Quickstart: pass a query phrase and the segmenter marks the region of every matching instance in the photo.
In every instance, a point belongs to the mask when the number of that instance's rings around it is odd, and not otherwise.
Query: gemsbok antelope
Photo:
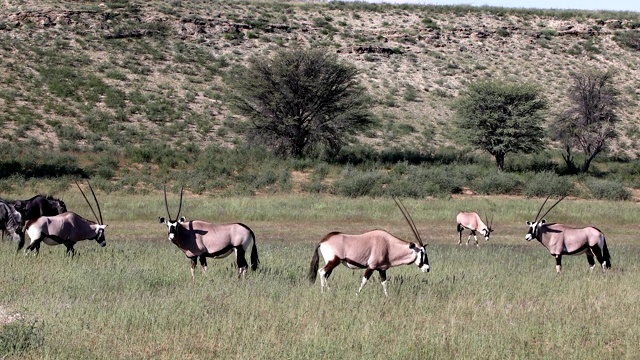
[[[544,215],[538,217],[547,201],[550,197],[547,197],[540,208],[533,222],[527,221],[526,223],[529,228],[524,240],[530,241],[535,239],[548,249],[551,254],[556,260],[556,269],[558,274],[561,273],[561,260],[563,255],[578,255],[584,253],[592,270],[595,266],[594,256],[603,268],[603,271],[611,267],[611,261],[604,234],[599,229],[592,227],[575,228],[564,224],[546,223],[545,217],[564,197],[560,198],[555,204],[548,209]]]
[[[76,181],[77,186],[91,210],[98,223],[86,219],[72,212],[66,212],[53,216],[43,216],[31,221],[27,222],[27,233],[31,240],[30,244],[25,248],[25,253],[35,250],[37,255],[39,253],[40,243],[43,242],[48,245],[55,245],[64,244],[66,248],[66,254],[75,255],[74,245],[78,242],[84,240],[94,240],[102,247],[106,246],[106,242],[104,231],[107,226],[104,224],[99,203],[89,182],[88,183],[98,210],[99,218],[96,214],[91,204]]]
[[[52,196],[47,196],[40,194],[26,200],[16,200],[12,201],[14,208],[21,214],[23,225],[26,229],[26,224],[43,216],[53,216],[67,212],[66,204],[60,199],[55,198]],[[23,236],[19,241],[17,251],[23,248],[25,243]]]
[[[199,259],[204,274],[207,269],[206,257],[217,258],[223,258],[235,251],[239,277],[244,278],[248,265],[245,258],[245,254],[252,242],[253,244],[250,256],[251,269],[255,271],[259,263],[258,252],[253,231],[247,226],[241,223],[221,224],[214,224],[202,221],[186,221],[185,217],[180,218],[182,203],[183,189],[181,189],[179,207],[175,219],[170,216],[165,187],[164,192],[164,200],[168,218],[159,217],[160,223],[165,223],[168,228],[168,239],[182,250],[191,262],[191,272],[192,280],[195,281],[195,268]]]
[[[327,281],[333,270],[341,263],[351,269],[366,269],[357,293],[360,292],[374,271],[378,271],[385,296],[388,296],[386,270],[395,266],[415,264],[424,272],[429,272],[430,268],[425,248],[414,222],[403,204],[394,198],[396,203],[410,227],[418,243],[407,242],[383,230],[375,230],[357,235],[346,234],[338,232],[332,232],[326,235],[316,247],[311,259],[308,276],[310,283],[315,283],[316,277],[320,273],[322,293],[327,287]],[[318,270],[319,264],[319,252],[324,257],[325,265]]]
[[[477,237],[476,236],[476,231],[478,231],[484,236],[486,241],[489,241],[491,232],[493,232],[492,226],[493,222],[493,218],[492,217],[489,227],[485,223],[489,223],[488,219],[486,217],[484,223],[480,217],[476,212],[461,212],[456,216],[457,226],[457,230],[459,234],[459,240],[458,245],[461,245],[462,233],[464,229],[471,230],[467,240],[467,246],[472,235],[474,237],[476,246],[479,246]]]

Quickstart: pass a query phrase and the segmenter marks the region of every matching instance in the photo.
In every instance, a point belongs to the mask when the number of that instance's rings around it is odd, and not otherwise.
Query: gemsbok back
[[[466,243],[468,246],[471,236],[474,236],[476,246],[479,246],[477,237],[476,236],[476,231],[478,231],[484,236],[486,241],[489,241],[491,232],[493,232],[492,226],[493,224],[493,217],[489,226],[484,223],[490,223],[487,218],[485,218],[485,222],[483,222],[480,216],[475,212],[461,212],[456,216],[457,226],[457,230],[459,234],[459,240],[458,245],[461,245],[462,233],[464,229],[469,229],[470,233]]]
[[[170,216],[165,187],[164,192],[164,200],[168,218],[159,217],[160,223],[165,223],[168,228],[168,239],[182,250],[191,262],[191,272],[192,280],[195,281],[195,268],[199,259],[203,273],[207,270],[207,257],[215,258],[223,258],[235,251],[239,277],[244,278],[248,265],[245,257],[245,253],[253,242],[250,258],[252,270],[256,270],[259,263],[258,252],[253,231],[247,226],[241,223],[223,224],[216,224],[200,221],[186,221],[185,217],[180,218],[182,203],[183,189],[181,189],[179,207],[175,219]]]
[[[556,260],[556,269],[558,274],[561,273],[561,260],[563,255],[578,255],[584,253],[592,270],[595,266],[594,256],[603,268],[603,271],[611,267],[611,261],[604,234],[598,229],[592,226],[580,228],[572,227],[564,224],[546,223],[545,217],[564,197],[560,198],[556,203],[547,210],[545,214],[538,218],[549,197],[547,197],[540,208],[533,222],[527,221],[526,223],[529,228],[524,240],[530,241],[535,239],[548,249],[551,254]]]
[[[327,281],[333,270],[341,263],[351,269],[366,269],[357,293],[360,292],[374,271],[378,271],[385,296],[388,296],[386,271],[391,267],[415,263],[424,272],[429,272],[430,268],[425,248],[414,222],[403,204],[394,198],[396,203],[410,227],[418,243],[407,242],[382,230],[374,230],[358,235],[354,235],[337,232],[332,232],[326,235],[316,247],[311,259],[308,277],[311,283],[315,283],[316,275],[320,273],[322,293],[327,287]],[[324,257],[325,265],[318,270],[319,264],[319,252]]]
[[[66,212],[53,216],[43,216],[31,221],[27,222],[27,233],[31,240],[30,244],[25,248],[25,253],[35,250],[37,255],[39,253],[40,243],[43,242],[48,245],[55,245],[64,244],[66,248],[66,254],[75,255],[74,245],[79,241],[86,240],[94,240],[102,247],[106,246],[106,242],[104,231],[107,226],[103,222],[100,206],[90,183],[88,184],[94,199],[99,215],[96,215],[95,211],[77,182],[77,186],[91,210],[98,223],[86,219],[72,212]]]

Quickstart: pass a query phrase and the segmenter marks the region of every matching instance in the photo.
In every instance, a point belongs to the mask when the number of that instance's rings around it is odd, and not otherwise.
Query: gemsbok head
[[[533,222],[527,221],[528,231],[524,239],[528,241],[535,239],[548,249],[551,255],[555,257],[557,274],[561,273],[561,260],[563,255],[577,255],[585,253],[589,264],[592,270],[595,266],[594,256],[605,270],[611,267],[611,260],[604,234],[598,229],[591,226],[579,228],[569,226],[564,224],[547,223],[544,217],[565,197],[562,197],[554,204],[541,216],[539,216],[549,198],[547,197],[540,208]]]
[[[311,283],[315,282],[317,274],[321,276],[321,292],[328,288],[327,281],[333,270],[341,263],[351,269],[366,269],[361,284],[357,292],[358,294],[374,272],[378,271],[385,296],[388,296],[386,271],[391,267],[414,264],[423,272],[429,272],[430,268],[426,250],[418,231],[409,213],[400,201],[393,198],[410,227],[417,242],[408,242],[394,236],[383,230],[375,230],[357,235],[346,234],[338,232],[332,232],[326,235],[316,247],[311,259],[308,277]],[[319,269],[319,252],[324,257],[325,265]]]
[[[183,188],[180,193],[180,202],[176,217],[172,219],[170,215],[165,186],[164,191],[165,206],[167,213],[167,219],[159,216],[159,221],[168,227],[168,240],[174,244],[183,251],[191,263],[191,272],[192,280],[195,281],[195,268],[199,260],[204,274],[207,269],[207,257],[215,258],[223,258],[235,251],[239,277],[244,278],[248,267],[244,254],[253,242],[250,258],[252,270],[256,270],[259,263],[258,252],[253,231],[247,226],[241,223],[223,224],[214,224],[202,221],[186,221],[185,217],[179,218],[182,205]]]
[[[88,185],[90,189],[98,211],[99,217],[77,182],[75,182],[82,195],[89,206],[97,222],[90,221],[72,212],[66,212],[53,216],[43,216],[36,219],[27,224],[27,232],[31,240],[24,253],[26,253],[32,250],[36,250],[36,255],[39,253],[40,243],[43,242],[48,245],[55,245],[64,244],[66,248],[66,254],[75,255],[74,245],[79,241],[86,240],[94,240],[102,247],[106,246],[106,241],[104,232],[107,225],[104,224],[99,203],[93,190],[89,182]]]
[[[459,234],[459,240],[458,245],[461,245],[462,233],[465,228],[471,230],[466,243],[468,246],[471,236],[474,236],[476,246],[479,246],[477,237],[476,236],[476,232],[479,231],[484,237],[486,241],[489,241],[490,235],[494,230],[492,227],[493,225],[493,215],[490,222],[486,216],[484,223],[479,215],[475,212],[461,212],[456,216],[457,226],[457,230]],[[489,224],[488,226],[485,224]]]

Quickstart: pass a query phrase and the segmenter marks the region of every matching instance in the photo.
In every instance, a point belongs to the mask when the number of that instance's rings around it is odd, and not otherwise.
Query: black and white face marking
[[[410,248],[414,250],[417,254],[416,258],[415,263],[421,270],[423,272],[429,272],[430,268],[426,251],[424,247],[411,243]]]
[[[102,247],[105,247],[106,245],[106,240],[104,232],[106,225],[105,225],[99,229],[97,237],[95,239],[98,244]]]
[[[482,235],[484,236],[486,241],[489,241],[490,237],[490,234],[493,230],[489,228],[485,228],[481,230]]]
[[[525,240],[527,241],[531,241],[532,239],[537,238],[538,232],[540,226],[546,223],[546,220],[543,219],[539,222],[533,223],[529,221],[525,223],[529,226],[529,230],[525,236]]]
[[[187,220],[183,217],[179,220],[181,221],[167,219],[166,222],[164,217],[159,217],[160,223],[164,223],[167,226],[168,230],[168,239],[169,241],[173,241],[177,236],[177,230],[178,232],[177,226]]]

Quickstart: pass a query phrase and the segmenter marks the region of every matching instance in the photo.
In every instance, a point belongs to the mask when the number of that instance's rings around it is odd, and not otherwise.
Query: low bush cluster
[[[632,196],[631,192],[618,182],[611,181],[607,180],[597,179],[589,179],[585,184],[588,189],[593,197],[597,199],[608,200],[630,200]]]

